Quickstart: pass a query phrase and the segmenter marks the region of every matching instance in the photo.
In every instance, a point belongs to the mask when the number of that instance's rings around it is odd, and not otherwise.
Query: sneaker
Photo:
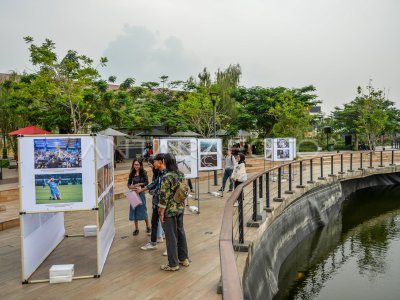
[[[168,271],[178,271],[179,269],[179,265],[178,265],[174,267],[172,267],[167,264],[163,265],[161,265],[160,268],[161,270]]]
[[[232,192],[234,190],[228,190],[228,192]]]
[[[238,202],[236,201],[233,206],[236,207],[238,207]]]
[[[163,237],[159,237],[158,239],[157,237],[157,243],[161,243],[165,241],[164,240]]]
[[[163,253],[163,256],[168,256],[167,250],[166,249]]]
[[[179,261],[179,264],[185,267],[189,267],[190,266],[190,262],[189,259],[186,259],[182,261]]]
[[[151,233],[151,228],[149,227],[147,227],[146,230],[147,233]]]
[[[133,236],[135,236],[139,234],[139,230],[137,228],[134,232],[133,230]]]
[[[146,251],[147,250],[155,250],[157,249],[157,245],[154,245],[150,242],[147,243],[147,244],[141,247],[141,249]]]

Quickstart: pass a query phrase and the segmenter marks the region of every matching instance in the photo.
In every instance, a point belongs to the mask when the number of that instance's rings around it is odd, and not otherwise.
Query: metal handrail
[[[354,154],[360,153],[358,162],[360,166],[358,170],[364,172],[363,163],[364,158],[369,164],[368,169],[373,169],[373,155],[379,152],[379,159],[375,160],[375,163],[379,163],[378,167],[386,167],[383,163],[384,159],[389,159],[390,164],[386,165],[392,167],[396,166],[395,161],[395,154],[400,150],[381,150],[379,151],[353,151],[316,156],[281,164],[252,176],[248,180],[237,187],[228,199],[225,205],[222,222],[219,240],[221,274],[222,292],[224,299],[243,299],[243,292],[236,262],[235,253],[233,244],[234,240],[233,223],[234,225],[234,203],[239,200],[243,199],[244,189],[251,184],[253,193],[251,202],[253,206],[250,214],[252,220],[255,221],[257,212],[257,205],[256,197],[262,197],[265,192],[265,209],[270,208],[270,203],[273,196],[271,193],[271,175],[278,171],[278,187],[275,192],[279,195],[274,199],[278,199],[282,193],[282,171],[288,170],[288,189],[285,193],[292,194],[292,188],[293,172],[297,164],[299,173],[298,179],[299,183],[296,188],[305,188],[307,184],[314,183],[314,172],[317,173],[319,165],[321,175],[318,179],[319,181],[326,180],[324,176],[324,163],[330,166],[328,177],[342,177],[348,174],[344,169],[344,156],[348,155],[350,160],[350,166],[349,173],[357,172],[357,170],[353,170],[353,161],[356,160]],[[306,167],[310,168],[310,179],[306,184],[304,176]],[[334,166],[338,166],[341,168],[336,173],[339,175],[334,175]],[[239,233],[239,241],[243,241],[243,231]],[[391,157],[387,158],[382,154],[391,152]],[[265,184],[265,191],[263,189],[263,181]],[[340,160],[335,163],[335,158]],[[314,164],[319,158],[319,163]]]

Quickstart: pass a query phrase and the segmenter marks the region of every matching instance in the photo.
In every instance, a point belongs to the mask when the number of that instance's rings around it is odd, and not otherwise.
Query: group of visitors
[[[151,168],[153,175],[152,180],[149,184],[147,173],[143,167],[143,161],[134,158],[128,180],[128,188],[138,193],[141,200],[142,204],[133,209],[130,205],[129,220],[134,221],[135,227],[133,234],[135,236],[139,234],[138,221],[144,220],[146,224],[146,231],[150,236],[150,241],[140,249],[144,250],[153,250],[157,249],[157,243],[162,242],[165,237],[166,243],[166,250],[163,255],[168,256],[168,263],[161,266],[161,270],[168,271],[178,271],[180,266],[188,267],[190,263],[187,244],[183,222],[185,203],[179,203],[174,200],[174,195],[181,183],[185,181],[184,175],[179,169],[175,158],[172,154],[166,153],[158,153],[154,158],[150,157],[147,159],[149,168]],[[224,172],[222,184],[220,191],[224,191],[228,179],[229,181],[229,192],[233,191],[239,184],[247,180],[245,161],[245,154],[239,153],[235,156],[232,155],[231,150],[227,150],[223,160],[224,164]],[[147,190],[152,196],[152,205],[151,228],[150,226],[147,211],[145,193]]]
[[[144,220],[146,224],[146,230],[150,235],[150,241],[140,249],[144,250],[153,250],[157,249],[157,242],[162,242],[165,235],[167,249],[164,253],[168,258],[168,263],[161,266],[161,270],[168,271],[178,271],[180,265],[187,267],[191,264],[188,257],[188,248],[183,223],[185,203],[177,203],[173,198],[179,184],[185,180],[183,173],[179,171],[175,158],[172,154],[166,153],[159,153],[153,158],[148,158],[149,167],[153,170],[153,174],[152,183],[148,183],[147,173],[143,168],[142,162],[136,159],[133,162],[128,181],[128,188],[135,191],[139,194],[142,204],[138,206],[134,209],[130,207],[129,219],[135,222],[135,228],[133,235],[139,235],[138,220]],[[152,196],[152,206],[151,229],[149,225],[146,204],[145,193],[147,190]]]

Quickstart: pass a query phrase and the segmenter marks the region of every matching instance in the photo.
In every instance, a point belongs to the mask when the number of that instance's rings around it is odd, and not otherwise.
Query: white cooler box
[[[85,226],[84,227],[84,236],[87,237],[92,236],[96,236],[97,234],[97,226],[95,225],[87,225]]]
[[[71,282],[74,275],[74,264],[67,264],[63,265],[52,265],[50,269],[49,268],[49,273],[50,283],[52,283]]]

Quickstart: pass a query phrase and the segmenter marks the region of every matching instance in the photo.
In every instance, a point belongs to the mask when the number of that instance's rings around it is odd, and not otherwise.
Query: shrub
[[[8,168],[10,164],[10,161],[8,159],[2,160],[0,158],[0,166],[3,168]]]

